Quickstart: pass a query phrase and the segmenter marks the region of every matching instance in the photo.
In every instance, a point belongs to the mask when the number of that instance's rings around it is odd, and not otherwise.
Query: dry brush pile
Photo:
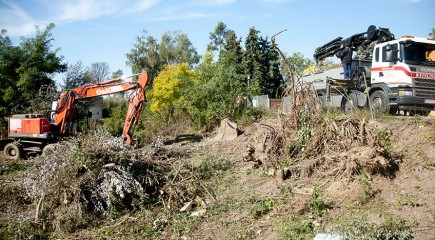
[[[401,157],[392,150],[391,134],[387,129],[381,130],[372,127],[364,117],[358,117],[354,114],[340,115],[331,116],[325,113],[314,93],[307,87],[295,93],[293,108],[290,114],[286,115],[280,114],[278,123],[274,125],[259,124],[256,138],[250,139],[245,160],[257,161],[266,168],[274,167],[279,168],[284,167],[290,170],[286,175],[291,175],[297,178],[307,178],[317,174],[324,176],[334,176],[340,178],[345,177],[350,178],[356,175],[365,174],[369,177],[374,174],[393,177]]]
[[[197,195],[205,195],[207,190],[206,186],[200,185],[200,180],[206,177],[201,175],[201,166],[194,166],[181,161],[188,153],[171,151],[164,148],[161,141],[157,141],[146,148],[137,149],[125,146],[121,139],[111,136],[107,131],[98,130],[92,133],[75,137],[57,144],[50,154],[39,156],[32,160],[32,165],[24,173],[19,182],[2,189],[2,194],[9,194],[11,198],[2,197],[5,201],[0,204],[0,238],[16,237],[23,239],[58,237],[92,227],[98,227],[106,221],[147,209],[156,207],[166,211],[171,207],[177,210],[186,201]]]

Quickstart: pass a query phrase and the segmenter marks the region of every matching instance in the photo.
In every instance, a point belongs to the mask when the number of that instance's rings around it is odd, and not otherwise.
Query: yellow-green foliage
[[[151,110],[154,112],[164,112],[169,110],[172,108],[182,108],[185,104],[186,99],[183,93],[183,88],[184,89],[193,83],[196,76],[195,72],[190,70],[187,63],[184,63],[171,66],[166,66],[154,80],[154,87],[152,92],[148,96],[148,98],[151,102]]]

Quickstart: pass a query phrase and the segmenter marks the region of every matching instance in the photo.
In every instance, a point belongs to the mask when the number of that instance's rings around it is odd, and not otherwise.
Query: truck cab
[[[378,91],[375,97],[371,99],[374,105],[373,106],[379,110],[388,110],[393,113],[398,110],[421,112],[426,112],[435,108],[435,59],[431,58],[435,51],[435,39],[420,38],[409,36],[405,36],[399,39],[390,41],[376,45],[374,49],[373,54],[371,73],[371,84],[370,95]]]

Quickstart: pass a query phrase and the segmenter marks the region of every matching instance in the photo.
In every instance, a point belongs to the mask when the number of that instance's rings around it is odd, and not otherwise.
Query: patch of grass
[[[327,207],[323,200],[321,198],[323,194],[323,192],[321,188],[315,185],[313,188],[313,193],[311,197],[308,202],[308,206],[309,206],[312,212],[315,216],[321,216],[325,214],[327,210]]]
[[[379,225],[369,222],[366,215],[352,215],[352,217],[345,216],[339,219],[334,224],[334,230],[346,236],[350,239],[361,240],[393,239],[400,240],[407,240],[412,238],[411,232],[405,224],[404,220],[397,218],[393,218],[389,216],[384,216],[385,223]]]
[[[414,199],[397,199],[394,201],[394,205],[399,206],[410,206],[414,207],[421,206],[421,204],[420,204]]]
[[[435,134],[433,133],[429,133],[425,135],[425,138],[431,143],[435,143]]]
[[[385,128],[383,129],[377,133],[377,135],[379,139],[381,144],[384,148],[385,150],[384,154],[389,158],[391,157],[393,150],[393,144],[392,137],[392,133],[390,129]]]
[[[268,213],[276,208],[276,206],[273,200],[267,198],[263,199],[257,199],[254,195],[254,197],[250,199],[251,204],[253,204],[251,209],[250,212],[254,217],[256,219],[257,219]]]
[[[239,203],[238,203],[231,197],[226,197],[222,203],[218,203],[214,206],[212,210],[216,212],[217,214],[226,213],[239,207]]]
[[[198,165],[193,167],[194,168],[194,172],[199,179],[204,180],[208,180],[214,176],[219,175],[219,174],[228,170],[233,166],[232,162],[227,158],[223,157],[220,157],[215,160],[213,159],[202,159]]]
[[[3,176],[11,174],[16,172],[20,172],[25,171],[28,167],[27,165],[22,163],[23,162],[8,162],[10,163],[2,164],[0,167],[0,176]]]
[[[192,217],[188,215],[184,214],[180,214],[180,215],[175,216],[172,221],[171,228],[172,231],[178,234],[188,234],[192,232],[196,229],[196,227],[194,223],[197,221],[197,217]]]
[[[10,221],[10,219],[0,219],[0,239],[33,239],[42,240],[49,239],[48,235],[38,224],[28,221],[23,221],[18,223]]]
[[[361,174],[360,177],[360,181],[362,188],[362,195],[357,202],[359,204],[365,204],[370,201],[374,197],[374,193],[372,189],[371,185],[368,178],[366,174],[363,170],[360,170]]]
[[[312,223],[306,218],[302,217],[294,216],[289,219],[282,220],[277,224],[277,228],[276,230],[279,236],[283,239],[292,239],[297,240],[308,239],[312,239],[314,234],[314,227]]]

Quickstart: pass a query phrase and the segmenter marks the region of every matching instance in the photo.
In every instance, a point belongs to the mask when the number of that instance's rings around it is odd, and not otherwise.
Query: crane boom
[[[388,28],[377,28],[373,25],[370,25],[366,32],[355,34],[345,39],[338,37],[331,41],[315,49],[314,58],[316,62],[318,62],[326,58],[334,55],[338,52],[344,49],[346,45],[350,45],[354,48],[358,48],[362,45],[367,45],[375,41],[379,43],[394,40],[394,36]]]

